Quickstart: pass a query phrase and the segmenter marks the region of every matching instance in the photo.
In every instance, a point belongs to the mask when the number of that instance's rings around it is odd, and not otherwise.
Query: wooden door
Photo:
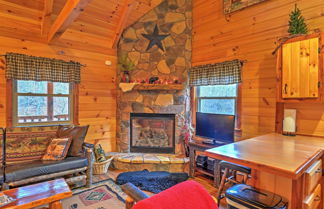
[[[313,38],[309,39],[303,40],[284,44],[282,48],[282,98],[317,98],[319,95],[319,38]]]

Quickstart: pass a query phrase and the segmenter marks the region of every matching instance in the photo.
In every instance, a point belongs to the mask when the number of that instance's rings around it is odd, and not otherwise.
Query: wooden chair
[[[204,188],[198,183],[194,181],[187,181],[179,184],[151,197],[146,194],[131,183],[126,184],[121,187],[124,192],[128,195],[126,202],[126,209],[183,209],[218,209],[215,199],[212,198],[205,188]]]
[[[227,183],[238,184],[246,184],[247,181],[251,173],[251,169],[247,167],[232,163],[224,161],[221,161],[219,165],[220,169],[220,170],[224,169],[219,188],[218,187],[217,200],[218,206],[219,206],[221,199],[224,198],[223,191],[224,193],[224,189]],[[240,180],[239,181],[237,177],[238,175],[242,175],[242,179]]]
[[[149,196],[131,183],[128,183],[121,186],[122,189],[128,196],[126,200],[126,209],[130,209],[134,206],[135,202],[138,202],[145,199],[149,198]]]

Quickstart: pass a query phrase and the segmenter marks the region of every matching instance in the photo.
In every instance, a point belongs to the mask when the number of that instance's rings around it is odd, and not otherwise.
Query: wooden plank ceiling
[[[53,45],[82,49],[86,47],[92,50],[102,52],[115,46],[123,29],[137,20],[146,13],[159,4],[163,0],[34,0],[30,1],[22,0],[0,0],[0,36],[4,36],[40,42],[46,42]]]

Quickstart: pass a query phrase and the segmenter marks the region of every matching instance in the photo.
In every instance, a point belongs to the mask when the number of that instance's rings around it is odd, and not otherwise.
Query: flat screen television
[[[215,141],[215,143],[230,143],[234,142],[235,117],[234,115],[231,115],[213,114],[197,112],[196,115],[196,135],[205,138],[210,139]]]

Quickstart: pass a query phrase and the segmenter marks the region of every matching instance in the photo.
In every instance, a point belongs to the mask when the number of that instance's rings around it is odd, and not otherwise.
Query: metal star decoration
[[[153,47],[155,45],[163,51],[164,51],[164,48],[161,41],[163,40],[171,34],[167,34],[163,35],[159,34],[159,30],[157,26],[158,25],[156,25],[152,34],[142,34],[144,37],[150,41],[148,46],[146,50],[147,51]]]

